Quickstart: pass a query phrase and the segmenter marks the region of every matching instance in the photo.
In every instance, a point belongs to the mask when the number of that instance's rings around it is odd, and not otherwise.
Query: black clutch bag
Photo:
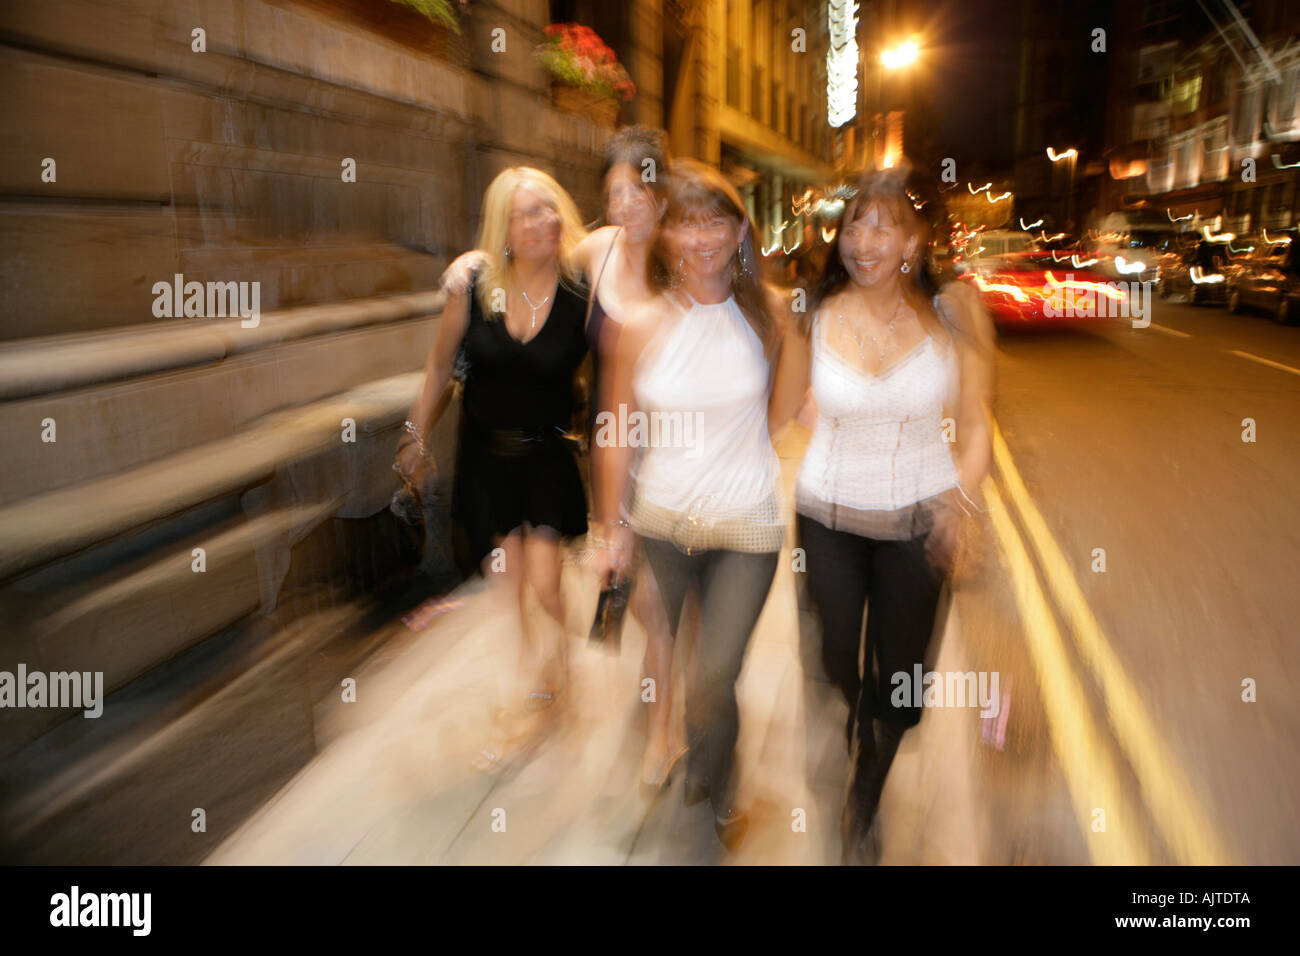
[[[628,605],[632,584],[630,577],[616,573],[600,592],[595,617],[589,636],[589,642],[616,650],[621,649],[621,634],[624,616]]]

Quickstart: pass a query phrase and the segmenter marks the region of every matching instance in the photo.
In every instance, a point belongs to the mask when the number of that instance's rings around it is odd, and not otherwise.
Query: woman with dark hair
[[[799,330],[784,347],[771,409],[774,427],[797,411],[810,385],[817,410],[816,424],[796,485],[797,527],[806,558],[807,584],[823,624],[822,660],[828,677],[843,693],[850,707],[848,730],[852,777],[843,817],[844,863],[877,859],[880,830],[874,821],[886,776],[905,730],[919,723],[920,709],[891,697],[891,677],[924,663],[935,630],[939,599],[991,460],[991,444],[986,409],[992,398],[992,325],[975,293],[961,282],[938,287],[927,255],[932,201],[908,167],[865,172],[848,204]],[[956,427],[945,434],[944,419],[952,418]]]
[[[657,579],[669,625],[675,636],[688,587],[698,586],[701,623],[696,682],[687,694],[687,803],[710,799],[720,840],[731,849],[746,831],[746,817],[734,808],[733,757],[739,729],[735,688],[749,640],[774,577],[785,526],[777,496],[778,462],[770,441],[767,417],[772,365],[779,347],[778,299],[759,282],[752,224],[735,190],[717,171],[693,161],[677,161],[670,171],[668,211],[654,249],[651,282],[662,295],[622,325],[612,368],[608,403],[649,424],[649,435],[638,450],[620,443],[598,445],[594,464],[598,514],[614,535],[602,553],[602,567],[617,567],[627,554],[627,531],[616,522],[636,463],[629,521]]]
[[[631,125],[615,132],[605,144],[602,171],[606,217],[609,224],[590,232],[573,250],[573,262],[586,275],[591,291],[585,328],[592,361],[591,404],[587,430],[598,441],[602,432],[595,426],[606,410],[618,421],[618,407],[607,402],[607,370],[621,317],[648,302],[653,294],[649,284],[650,251],[668,202],[664,176],[668,165],[665,134],[660,130]],[[670,724],[672,709],[671,680],[673,642],[653,574],[636,575],[628,608],[647,633],[644,672],[656,682],[655,699],[647,704],[647,734],[641,770],[641,783],[654,790],[664,786],[685,748],[672,746]],[[443,275],[443,286],[453,293],[464,290],[482,260],[482,252],[474,251],[460,256]],[[594,549],[624,543],[613,532],[628,521],[621,513],[613,518],[615,525],[594,525],[587,536]],[[624,574],[635,568],[637,562],[631,555],[618,566]]]

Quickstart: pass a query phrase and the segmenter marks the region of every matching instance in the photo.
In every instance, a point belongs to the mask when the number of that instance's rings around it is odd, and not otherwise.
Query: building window
[[[1174,83],[1173,89],[1173,112],[1177,115],[1183,115],[1194,112],[1198,109],[1202,80],[1199,74]]]
[[[1270,111],[1270,121],[1274,135],[1285,136],[1300,129],[1300,112],[1297,108],[1300,103],[1300,65],[1291,69],[1284,75],[1282,83],[1276,88]]]
[[[1233,115],[1233,139],[1236,144],[1241,145],[1254,143],[1258,139],[1259,117],[1259,89],[1251,89],[1242,91],[1239,95]]]

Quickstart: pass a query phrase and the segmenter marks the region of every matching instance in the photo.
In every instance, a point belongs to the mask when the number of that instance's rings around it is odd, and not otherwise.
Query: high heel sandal
[[[660,764],[653,777],[649,779],[641,778],[641,786],[643,794],[647,799],[652,799],[667,789],[681,760],[689,751],[689,747],[682,746],[664,759]]]
[[[525,709],[529,712],[537,712],[551,708],[561,696],[567,682],[563,676],[565,672],[561,671],[561,678],[551,690],[539,690],[529,693],[525,701]]]
[[[512,733],[506,724],[515,716],[505,709],[499,709],[495,715],[493,730],[500,733],[504,746],[495,747],[491,744],[481,750],[471,762],[472,768],[489,776],[505,777],[523,765],[541,743],[541,736],[534,727]]]
[[[715,815],[714,822],[715,832],[719,840],[729,853],[735,854],[748,832],[749,823],[747,815],[733,808],[728,810],[725,817],[720,818]]]

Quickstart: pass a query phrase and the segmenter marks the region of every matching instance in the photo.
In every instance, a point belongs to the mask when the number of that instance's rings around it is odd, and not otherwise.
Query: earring
[[[507,243],[505,247],[505,254],[508,259],[512,254],[511,246]]]
[[[910,273],[911,269],[910,265],[904,260],[900,268],[901,273],[906,274]]]
[[[738,244],[738,249],[737,256],[740,263],[742,274],[749,275],[750,270],[744,254],[743,241]]]

